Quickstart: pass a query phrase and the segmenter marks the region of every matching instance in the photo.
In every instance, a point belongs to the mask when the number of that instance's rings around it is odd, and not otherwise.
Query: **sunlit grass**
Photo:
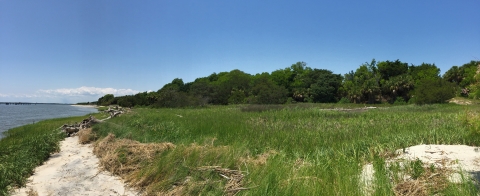
[[[311,105],[267,106],[256,106],[252,109],[247,106],[219,106],[197,109],[137,109],[132,113],[113,119],[94,128],[95,132],[103,137],[112,132],[119,138],[128,138],[145,143],[154,142],[173,142],[178,148],[162,153],[155,158],[154,164],[145,165],[139,175],[139,179],[150,179],[149,190],[155,192],[167,192],[173,190],[174,185],[184,185],[184,193],[193,194],[221,194],[225,185],[220,176],[209,173],[201,172],[195,169],[202,166],[216,166],[244,172],[245,177],[242,182],[245,189],[237,193],[248,195],[362,195],[359,178],[362,167],[365,163],[373,163],[375,168],[379,170],[378,175],[383,176],[380,168],[384,168],[384,159],[392,155],[395,150],[418,144],[478,144],[477,139],[471,137],[471,131],[465,123],[465,114],[467,107],[452,104],[440,105],[380,107],[376,109],[357,109],[350,105],[324,104],[309,104]],[[376,177],[375,195],[393,195],[392,185],[387,178]],[[459,192],[471,191],[471,185],[453,185],[444,191],[455,190]],[[253,161],[269,153],[265,162]],[[199,153],[191,146],[205,146]],[[349,108],[353,110],[324,110],[334,108]],[[476,110],[476,107],[468,106],[468,110]]]

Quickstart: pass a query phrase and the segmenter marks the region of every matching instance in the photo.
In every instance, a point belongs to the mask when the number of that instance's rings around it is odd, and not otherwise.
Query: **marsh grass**
[[[71,124],[83,120],[85,116],[81,117],[75,117],[54,119],[41,121],[37,123],[14,128],[4,133],[5,137],[0,140],[0,195],[8,195],[11,188],[24,186],[28,177],[33,174],[34,168],[40,165],[49,158],[50,154],[59,151],[59,142],[65,138],[65,134],[61,132],[58,128],[65,123]]]
[[[134,177],[138,186],[145,190],[147,194],[168,194],[172,193],[192,195],[206,194],[221,195],[230,193],[226,187],[230,181],[215,170],[199,170],[198,168],[212,167],[238,171],[244,176],[238,186],[237,195],[363,195],[359,176],[365,163],[373,163],[376,170],[374,195],[395,195],[395,186],[387,171],[385,161],[389,158],[395,156],[394,150],[420,144],[463,144],[478,145],[480,140],[471,139],[471,126],[465,122],[475,121],[476,115],[464,115],[473,108],[451,104],[415,106],[409,105],[371,109],[356,109],[350,105],[326,104],[312,104],[299,107],[289,106],[251,106],[245,111],[245,106],[217,106],[198,109],[155,109],[139,108],[130,113],[111,120],[94,127],[93,132],[104,138],[111,132],[119,139],[124,138],[146,143],[173,143],[176,147],[156,155],[151,163],[143,165],[140,170]],[[448,193],[469,193],[477,191],[467,182],[460,184],[450,184],[440,190],[436,190],[439,194]],[[419,166],[414,163],[410,166],[419,178],[425,174]],[[350,108],[354,110],[324,110],[332,108]],[[125,155],[117,154],[119,158]]]

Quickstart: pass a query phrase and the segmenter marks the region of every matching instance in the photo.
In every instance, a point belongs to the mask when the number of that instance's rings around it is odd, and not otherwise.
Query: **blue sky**
[[[399,59],[410,64],[435,63],[443,73],[453,66],[480,59],[480,15],[478,11],[480,0],[455,1],[441,0],[415,1],[411,0],[395,1],[251,1],[247,0],[209,1],[158,0],[154,1],[135,1],[113,0],[108,1],[64,0],[50,1],[0,0],[0,101],[57,102],[73,103],[83,101],[94,101],[107,93],[121,95],[159,89],[174,78],[181,78],[186,82],[218,72],[239,69],[251,74],[270,72],[287,67],[299,61],[305,61],[309,67],[330,70],[338,74],[343,74],[374,58],[378,61]]]

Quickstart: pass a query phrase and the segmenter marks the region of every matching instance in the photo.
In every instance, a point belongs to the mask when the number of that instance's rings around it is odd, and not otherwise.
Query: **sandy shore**
[[[64,141],[61,141],[61,151],[51,156],[43,165],[36,168],[34,174],[28,180],[27,186],[16,190],[11,195],[26,195],[29,190],[36,191],[40,196],[55,195],[140,195],[139,193],[126,187],[122,180],[118,177],[112,175],[108,172],[100,171],[98,167],[99,159],[93,154],[91,145],[82,145],[78,143],[78,136],[66,138]]]

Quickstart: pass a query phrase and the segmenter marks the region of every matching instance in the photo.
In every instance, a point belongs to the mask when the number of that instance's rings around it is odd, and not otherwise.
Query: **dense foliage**
[[[480,65],[480,61],[472,61],[461,66],[454,66],[447,71],[446,72],[443,77],[446,80],[455,84],[457,88],[457,94],[467,97],[474,98],[479,98],[480,93],[479,82],[478,69]]]
[[[440,103],[444,102],[449,99],[453,98],[455,95],[455,90],[453,84],[441,79],[431,80],[426,79],[426,80],[421,81],[416,90],[416,96],[414,97],[415,103],[422,104]]]
[[[288,67],[271,72],[252,75],[237,69],[227,72],[213,73],[206,77],[197,78],[194,82],[185,83],[181,78],[175,78],[172,82],[165,85],[156,92],[144,92],[133,95],[118,97],[108,94],[100,98],[96,104],[101,105],[117,104],[127,107],[137,106],[174,107],[202,106],[209,104],[216,105],[239,104],[277,104],[301,102],[316,103],[334,103],[338,101],[356,103],[393,103],[397,101],[422,104],[427,103],[443,103],[449,98],[452,91],[451,86],[456,93],[473,98],[480,98],[480,90],[478,82],[477,71],[480,61],[472,61],[459,67],[454,66],[441,77],[439,68],[433,64],[423,63],[419,65],[410,65],[399,60],[377,62],[374,58],[370,63],[366,62],[357,69],[344,75],[336,74],[328,70],[308,67],[305,62],[298,62]],[[449,87],[436,88],[430,89],[435,82]],[[418,94],[416,99],[411,98]]]

